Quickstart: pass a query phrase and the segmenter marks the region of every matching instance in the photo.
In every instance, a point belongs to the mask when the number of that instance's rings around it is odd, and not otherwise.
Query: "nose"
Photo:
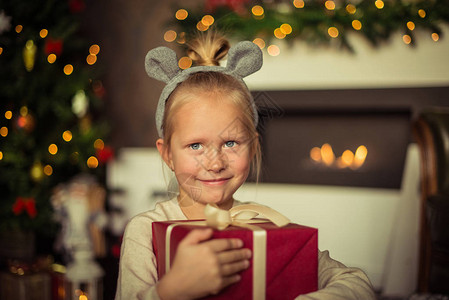
[[[214,148],[216,149],[211,149],[211,150],[207,159],[208,159],[208,171],[214,172],[215,173],[219,173],[227,168],[227,158],[225,154],[220,150],[222,149],[218,149]]]

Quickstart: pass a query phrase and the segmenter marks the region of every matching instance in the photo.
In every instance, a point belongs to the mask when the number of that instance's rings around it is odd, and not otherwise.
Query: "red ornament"
[[[19,215],[20,214],[25,210],[28,214],[30,218],[35,218],[37,215],[37,211],[35,205],[35,199],[31,197],[25,198],[27,197],[17,197],[15,202],[12,207],[12,210],[15,215]]]
[[[113,159],[114,155],[113,149],[110,147],[108,145],[97,151],[96,156],[100,164],[102,164],[106,163],[112,159]]]
[[[60,56],[62,52],[63,43],[62,39],[59,39],[47,38],[45,44],[45,51],[46,55],[52,54],[52,53],[58,56]]]
[[[79,13],[85,10],[86,6],[84,1],[82,0],[69,0],[69,7],[71,12],[74,13]]]

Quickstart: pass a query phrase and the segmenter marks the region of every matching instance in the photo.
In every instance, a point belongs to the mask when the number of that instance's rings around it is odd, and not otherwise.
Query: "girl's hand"
[[[217,293],[225,287],[240,280],[240,275],[237,273],[249,267],[250,249],[242,249],[243,243],[240,239],[219,239],[209,240],[212,236],[213,231],[209,229],[204,230],[194,230],[187,235],[179,244],[174,261],[169,272],[157,283],[157,290],[160,298],[164,300],[175,299],[194,299]]]

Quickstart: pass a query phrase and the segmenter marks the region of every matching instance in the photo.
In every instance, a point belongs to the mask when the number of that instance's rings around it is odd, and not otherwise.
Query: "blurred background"
[[[449,293],[445,285],[432,281],[435,277],[447,279],[449,267],[446,251],[442,264],[421,264],[431,257],[425,245],[430,244],[426,216],[426,187],[423,183],[425,147],[417,134],[424,114],[445,115],[449,106],[449,1],[389,0],[288,0],[213,0],[165,1],[143,0],[122,1],[112,0],[14,1],[0,0],[0,217],[1,299],[114,299],[121,239],[127,221],[136,214],[152,208],[156,202],[167,198],[167,186],[171,179],[154,147],[157,137],[154,114],[163,83],[149,78],[144,69],[145,54],[152,48],[164,45],[177,51],[180,69],[191,67],[191,60],[185,55],[185,43],[195,32],[219,29],[227,35],[232,45],[241,40],[251,40],[262,49],[264,57],[263,69],[245,79],[258,106],[261,120],[259,127],[263,149],[263,173],[259,184],[253,178],[238,191],[236,198],[269,205],[287,216],[294,222],[319,228],[319,249],[329,250],[332,257],[348,265],[360,267],[367,273],[380,297],[394,299],[411,299],[427,293],[436,296]],[[442,157],[432,160],[444,191],[446,169],[436,168],[446,164],[447,140],[443,132],[441,142],[432,148],[441,147]],[[431,128],[441,133],[447,117],[441,117],[443,121]],[[431,193],[441,193],[437,187]]]

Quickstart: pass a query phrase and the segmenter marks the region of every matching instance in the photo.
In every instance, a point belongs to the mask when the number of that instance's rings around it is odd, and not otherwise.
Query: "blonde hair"
[[[251,164],[252,174],[258,180],[260,174],[261,164],[261,148],[252,107],[253,99],[251,94],[245,84],[232,76],[221,72],[207,71],[195,73],[191,75],[184,81],[179,84],[169,97],[165,105],[165,109],[162,124],[165,144],[169,147],[174,129],[173,126],[172,117],[180,107],[192,98],[187,96],[194,94],[205,92],[226,95],[226,99],[230,99],[238,107],[242,113],[241,121],[246,129],[249,137],[250,154],[252,158]],[[188,48],[187,53],[196,65],[219,65],[219,60],[226,56],[229,49],[229,43],[224,37],[215,32],[211,32],[199,36],[187,44]]]

